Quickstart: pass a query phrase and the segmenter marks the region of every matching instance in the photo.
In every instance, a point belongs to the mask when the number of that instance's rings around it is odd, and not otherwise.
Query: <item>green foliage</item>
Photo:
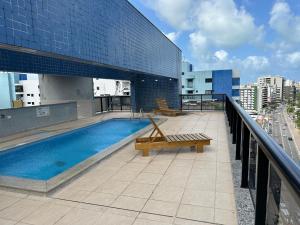
[[[293,106],[289,105],[287,108],[287,112],[290,113],[294,113],[295,109]]]

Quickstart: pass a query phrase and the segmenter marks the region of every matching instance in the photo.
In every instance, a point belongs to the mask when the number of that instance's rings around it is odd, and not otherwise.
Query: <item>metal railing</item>
[[[252,199],[255,209],[255,225],[266,224],[277,224],[300,225],[300,168],[270,136],[247,114],[241,106],[230,97],[226,96],[225,110],[229,122],[230,130],[232,134],[232,143],[236,144],[235,155],[236,159],[242,162],[241,188],[249,188]]]
[[[131,103],[130,96],[103,96],[99,97],[95,97],[94,100],[96,113],[106,112],[111,111],[130,111],[131,109]]]
[[[226,95],[224,94],[184,94],[180,95],[180,102],[181,110],[186,110],[184,111],[193,110],[201,110],[199,111],[208,110],[222,110],[222,112],[225,108],[225,103]]]

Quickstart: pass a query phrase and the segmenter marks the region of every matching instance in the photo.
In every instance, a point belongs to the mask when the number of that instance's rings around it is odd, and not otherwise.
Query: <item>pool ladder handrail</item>
[[[141,107],[138,115],[138,117],[139,119],[144,118],[144,113],[142,108]],[[131,114],[130,119],[134,119],[135,118],[135,114],[133,110],[131,108]]]

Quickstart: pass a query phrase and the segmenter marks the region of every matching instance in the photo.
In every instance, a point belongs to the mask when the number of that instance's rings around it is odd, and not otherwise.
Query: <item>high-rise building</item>
[[[296,100],[296,94],[297,90],[296,89],[296,85],[295,81],[291,80],[286,80],[284,83],[283,96],[283,100],[288,103],[294,103]]]
[[[7,72],[0,72],[0,109],[11,108],[13,107],[13,102],[17,100],[22,102],[21,106],[31,106],[40,105],[40,96],[38,76],[37,74],[23,74]]]
[[[246,111],[250,111],[253,112],[257,111],[257,86],[256,84],[252,84],[250,85],[241,85],[240,88],[240,101],[242,106]]]
[[[101,79],[95,78],[94,80],[93,78],[94,88],[94,96],[96,97],[104,95],[119,96],[127,95],[128,97],[130,94],[130,81],[124,80],[117,80],[105,79]]]
[[[262,76],[264,77],[259,77],[257,81],[258,92],[258,111],[262,111],[263,109],[264,108],[271,104],[276,104],[281,103],[283,99],[283,95],[284,79],[282,76]]]
[[[239,87],[240,89],[240,76],[238,71],[229,69],[230,70],[219,70],[197,71],[193,71],[192,63],[184,62],[182,64],[182,94],[226,94],[233,97],[234,99],[239,100],[240,94]]]

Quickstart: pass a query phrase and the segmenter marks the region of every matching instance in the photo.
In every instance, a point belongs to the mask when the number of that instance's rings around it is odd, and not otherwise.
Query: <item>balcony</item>
[[[189,224],[193,225],[214,224],[266,224],[279,224],[299,224],[299,192],[300,172],[299,168],[283,151],[245,112],[237,103],[223,95],[197,96],[197,100],[204,99],[213,105],[205,108],[200,101],[196,106],[202,108],[195,108],[186,115],[170,118],[159,127],[168,134],[202,132],[213,138],[210,146],[205,147],[202,154],[186,148],[171,150],[152,151],[150,157],[142,157],[140,152],[135,151],[133,143],[127,145],[101,162],[70,182],[46,196],[5,189],[0,189],[0,224],[9,224],[24,223],[36,225],[41,224],[103,224],[107,225],[132,224],[136,225],[145,224],[178,225]],[[84,124],[115,117],[130,117],[130,112],[111,112],[92,118],[61,125],[53,126],[50,130],[62,130],[73,129]],[[16,144],[36,138],[33,131],[14,140]],[[216,101],[222,104],[223,108],[216,111],[215,106]],[[11,140],[7,143],[12,144]]]

